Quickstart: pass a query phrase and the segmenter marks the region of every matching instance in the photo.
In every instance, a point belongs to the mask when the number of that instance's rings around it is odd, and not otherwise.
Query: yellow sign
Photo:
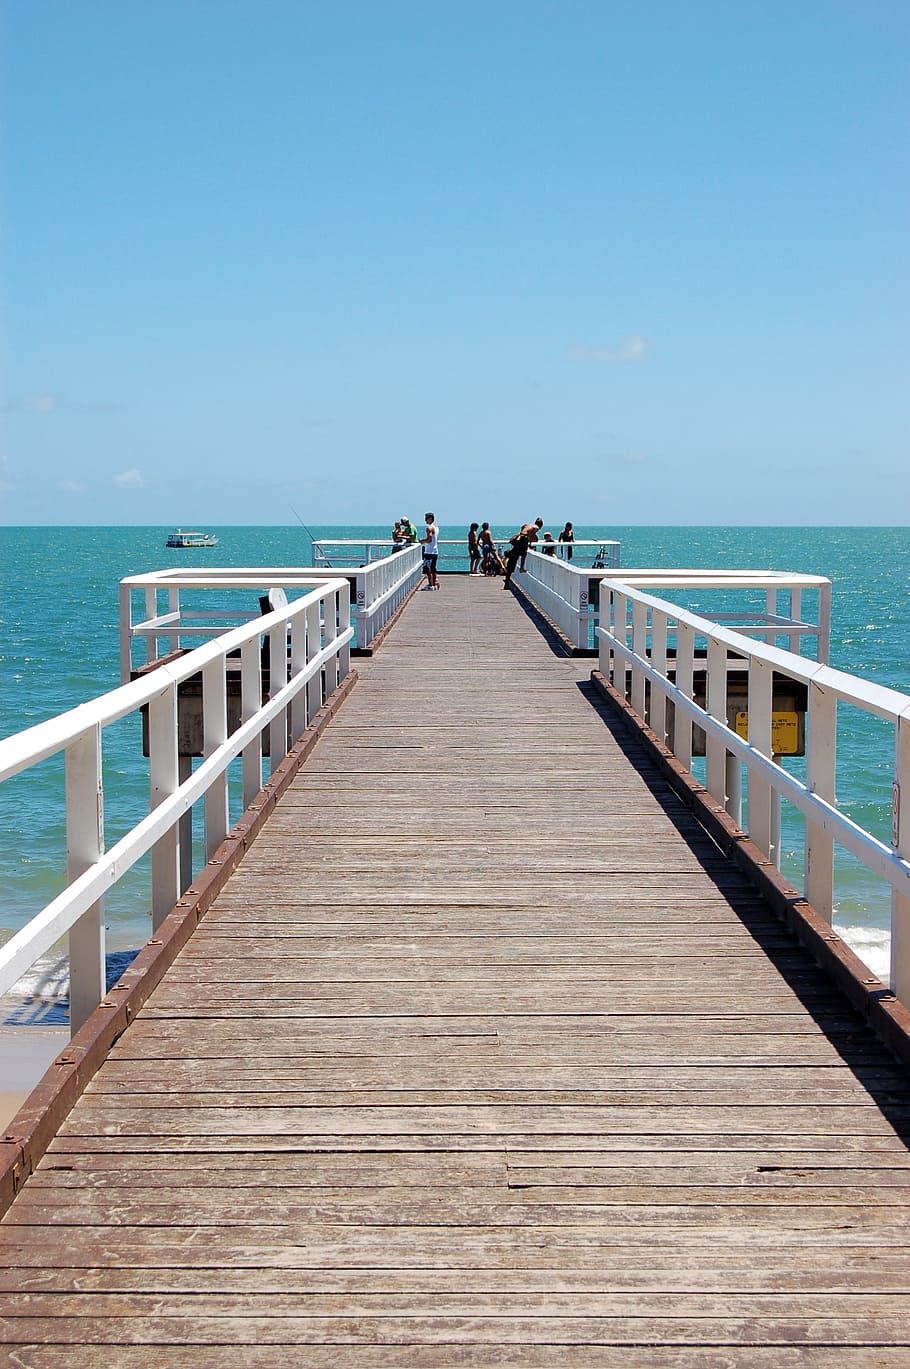
[[[798,713],[794,711],[773,711],[771,717],[771,736],[772,752],[777,755],[799,755],[799,738]],[[736,712],[735,729],[738,735],[748,741],[748,710]]]

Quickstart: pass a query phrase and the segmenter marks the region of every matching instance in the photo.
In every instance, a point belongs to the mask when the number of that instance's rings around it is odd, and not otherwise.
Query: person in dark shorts
[[[483,521],[479,537],[479,541],[482,559],[481,564],[481,573],[487,576],[493,576],[503,574],[505,568],[496,546],[488,521]]]
[[[476,575],[480,573],[481,550],[478,535],[479,526],[478,522],[472,522],[468,531],[467,542],[469,557],[469,574]]]
[[[425,515],[426,527],[426,537],[419,539],[423,547],[423,572],[427,577],[428,584],[425,588],[431,590],[438,590],[439,586],[437,578],[438,542],[439,529],[435,522],[435,516],[431,511]]]
[[[560,543],[569,544],[565,546],[565,556],[567,560],[571,560],[573,556],[573,549],[571,545],[575,539],[573,525],[571,522],[566,522],[565,526],[559,536],[558,540]]]
[[[520,570],[524,572],[527,554],[530,546],[537,541],[539,532],[543,525],[543,518],[538,518],[534,522],[523,525],[520,529],[510,540],[510,550],[506,558],[505,571],[504,589],[509,589],[511,577],[520,560]]]

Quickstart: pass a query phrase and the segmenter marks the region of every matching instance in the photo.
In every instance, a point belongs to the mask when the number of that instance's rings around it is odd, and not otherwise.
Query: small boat
[[[187,548],[214,547],[218,542],[218,538],[214,534],[197,531],[185,531],[179,528],[169,534],[166,543],[167,548]]]

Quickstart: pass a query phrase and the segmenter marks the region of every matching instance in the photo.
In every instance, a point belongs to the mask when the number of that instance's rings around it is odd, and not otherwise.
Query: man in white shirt
[[[435,516],[431,511],[425,515],[426,525],[426,536],[419,540],[423,546],[423,572],[427,577],[428,583],[425,588],[432,590],[439,590],[436,570],[438,555],[438,543],[439,529],[435,522]]]

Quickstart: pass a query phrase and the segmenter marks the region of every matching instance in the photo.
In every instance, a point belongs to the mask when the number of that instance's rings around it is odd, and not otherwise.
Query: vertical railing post
[[[801,621],[802,613],[802,599],[801,590],[797,587],[791,587],[789,594],[789,616],[791,621]],[[798,655],[801,651],[802,637],[799,632],[791,631],[788,638],[789,650],[793,653]]]
[[[835,803],[836,769],[837,704],[834,694],[813,682],[809,683],[806,722],[806,783],[810,790],[831,804]],[[807,817],[805,823],[804,885],[807,900],[830,924],[833,912],[834,839]]]
[[[324,593],[321,601],[324,630],[324,646],[329,647],[337,640],[338,630],[338,589],[334,587]],[[337,655],[332,657],[327,661],[324,669],[326,684],[326,697],[332,694],[338,683],[339,673],[339,664]]]
[[[339,635],[346,633],[350,625],[351,616],[350,601],[350,583],[346,580],[339,582],[338,591],[338,623]],[[350,673],[350,642],[346,641],[339,651],[338,669],[339,681],[345,678]]]
[[[655,608],[652,612],[651,654],[651,663],[655,671],[662,677],[666,677],[667,656],[667,614]],[[649,725],[661,743],[666,743],[667,732],[666,725],[666,694],[660,686],[652,682],[650,696]]]
[[[183,814],[179,820],[180,895],[188,889],[193,879],[193,810],[191,806]],[[181,785],[192,777],[192,756],[178,754],[178,777]]]
[[[828,664],[830,657],[831,617],[832,585],[828,580],[818,588],[818,615],[816,645],[816,659],[820,662]]]
[[[121,582],[119,587],[120,673],[120,684],[129,683],[132,667],[132,592],[129,586]]]
[[[320,602],[315,600],[306,607],[306,646],[308,667],[321,650]],[[307,707],[307,718],[310,724],[322,705],[322,694],[321,671],[316,671],[308,680],[306,687]]]
[[[695,635],[693,627],[678,621],[676,631],[676,686],[685,697],[691,700],[694,696],[694,661]],[[691,770],[692,750],[692,718],[680,708],[675,708],[674,713],[674,753],[687,770]]]
[[[144,594],[145,610],[145,620],[150,620],[157,616],[157,590],[153,587],[147,587]],[[157,635],[146,635],[145,639],[146,653],[146,664],[151,664],[158,659],[158,648]]]
[[[71,883],[97,862],[104,850],[104,831],[101,729],[97,724],[78,736],[65,750],[65,787],[67,862],[67,880]],[[71,1034],[75,1034],[105,994],[105,949],[103,900],[98,899],[75,923],[69,933],[70,1009]]]
[[[895,758],[892,805],[892,847],[903,860],[910,860],[910,708],[898,716],[895,732]],[[893,890],[891,914],[891,985],[899,1000],[905,1004],[910,1003],[910,898]]]
[[[725,763],[725,788],[726,794],[725,809],[738,827],[742,828],[742,763],[735,754],[727,751]]]
[[[725,646],[712,637],[708,638],[706,693],[706,710],[709,716],[726,726],[727,718],[727,651]],[[727,772],[726,760],[727,752],[724,742],[708,732],[706,736],[706,775],[707,789],[718,802],[726,805],[727,796],[726,792]]]
[[[290,634],[290,674],[293,679],[305,671],[306,664],[306,632],[305,609],[297,612],[292,620]],[[292,744],[298,740],[306,728],[307,722],[305,687],[298,689],[290,705],[290,728]]]
[[[225,657],[221,655],[203,668],[203,752],[206,757],[214,753],[227,739],[227,721],[225,675]],[[210,859],[228,832],[228,777],[226,771],[213,780],[205,795],[204,809],[205,843],[206,859]]]
[[[771,665],[752,655],[749,659],[748,699],[748,739],[751,747],[770,758],[772,754],[772,715],[773,671]],[[769,859],[772,853],[772,789],[769,781],[750,766],[748,772],[748,812],[749,836]]]
[[[268,631],[269,657],[269,698],[274,699],[288,682],[288,657],[287,622],[283,620]],[[288,749],[288,711],[285,707],[269,724],[269,773],[273,774],[285,757]]]
[[[372,620],[367,618],[367,574],[363,569],[356,573],[356,602],[355,621],[357,629],[355,643],[361,649],[369,645],[373,635],[372,626]]]
[[[178,703],[176,682],[172,681],[149,704],[150,807],[154,809],[176,792],[180,782],[178,756]],[[181,892],[180,832],[176,822],[155,844],[152,850],[152,928],[157,930],[177,901]]]
[[[258,712],[262,705],[261,637],[257,634],[241,645],[241,723],[247,722]],[[256,736],[243,748],[241,761],[243,808],[247,809],[262,786],[262,732],[257,732]]]
[[[637,597],[632,600],[632,649],[636,656],[644,659],[647,653],[647,606]],[[633,662],[631,680],[631,700],[632,707],[641,719],[645,718],[645,674],[637,662]]]
[[[179,650],[180,642],[179,628],[180,624],[180,591],[178,586],[168,586],[168,607],[169,613],[177,613],[178,620],[176,628],[169,630],[167,637],[168,645],[168,653],[172,654]]]
[[[766,609],[765,607],[766,618],[770,618],[777,615],[777,593],[776,589],[770,588],[766,590]],[[766,644],[771,645],[775,644],[777,630],[773,624],[769,624],[764,634],[764,640]]]
[[[613,593],[613,632],[618,644],[628,646],[628,597],[619,590]],[[629,698],[626,684],[627,674],[627,662],[625,656],[620,653],[612,656],[612,680],[614,687],[622,697]]]

